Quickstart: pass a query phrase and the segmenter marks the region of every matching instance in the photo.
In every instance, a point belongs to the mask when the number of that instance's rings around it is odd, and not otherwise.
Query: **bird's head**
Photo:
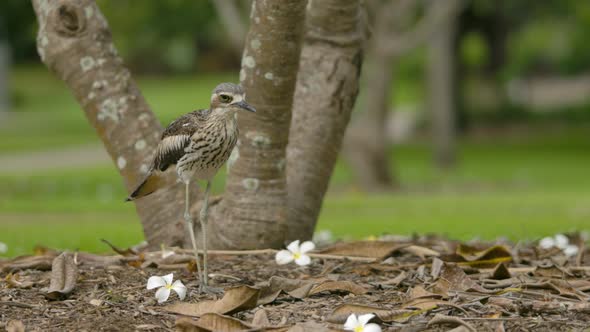
[[[256,112],[255,108],[246,102],[245,97],[245,93],[242,87],[239,85],[231,83],[220,83],[213,91],[211,98],[211,110],[215,113],[221,113],[234,112],[240,110],[244,110],[252,112]]]

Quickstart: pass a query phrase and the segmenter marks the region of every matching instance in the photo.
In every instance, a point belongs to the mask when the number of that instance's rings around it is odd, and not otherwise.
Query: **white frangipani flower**
[[[6,253],[8,251],[8,247],[5,243],[1,242],[0,243],[0,254]]]
[[[578,246],[569,243],[568,237],[562,234],[558,234],[553,237],[545,237],[539,241],[539,246],[544,249],[549,249],[553,247],[556,247],[562,250],[567,257],[573,256],[577,254],[579,249]]]
[[[186,295],[187,289],[182,282],[178,280],[172,283],[173,279],[173,275],[172,273],[162,277],[158,276],[153,276],[148,279],[147,288],[148,289],[160,288],[156,292],[155,296],[159,303],[165,302],[169,298],[170,290],[174,290],[179,296],[180,300],[184,299]]]
[[[352,331],[357,332],[380,332],[382,331],[380,326],[374,323],[367,323],[376,315],[370,314],[361,315],[357,317],[356,314],[351,314],[347,319],[344,325],[344,330]]]
[[[315,245],[312,241],[305,241],[300,246],[300,241],[296,240],[291,243],[287,246],[287,250],[282,250],[278,252],[275,257],[277,263],[281,265],[289,263],[293,261],[297,264],[301,266],[307,265],[311,263],[311,259],[306,253],[314,249]]]

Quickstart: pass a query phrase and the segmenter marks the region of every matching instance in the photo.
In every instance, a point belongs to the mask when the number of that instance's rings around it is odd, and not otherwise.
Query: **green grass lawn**
[[[318,230],[330,230],[339,238],[357,238],[388,233],[404,234],[437,232],[459,239],[478,237],[489,239],[504,235],[512,239],[535,239],[545,235],[575,230],[590,230],[590,143],[587,125],[579,125],[553,131],[534,131],[517,136],[482,139],[466,138],[461,141],[461,154],[459,166],[451,172],[441,172],[432,167],[428,145],[417,142],[396,147],[392,151],[402,188],[398,193],[367,195],[358,191],[352,181],[352,174],[343,162],[338,162],[319,222]],[[114,166],[107,164],[81,169],[69,169],[31,174],[0,174],[0,241],[9,244],[8,256],[29,253],[36,244],[52,247],[98,251],[109,251],[99,240],[105,238],[121,246],[134,245],[142,240],[142,231],[132,204],[121,202],[126,193]],[[63,86],[36,69],[19,69],[13,79],[19,99],[16,116],[0,126],[0,153],[51,148],[84,143],[98,142],[83,115]],[[203,78],[141,79],[140,84],[148,100],[164,124],[179,113],[206,103],[212,86],[220,80],[233,77],[208,76]],[[224,177],[219,176],[214,185],[214,192],[223,191]]]

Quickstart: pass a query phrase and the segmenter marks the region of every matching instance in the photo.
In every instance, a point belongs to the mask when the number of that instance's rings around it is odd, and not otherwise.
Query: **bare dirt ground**
[[[575,235],[569,239],[581,249],[578,254],[567,258],[559,248],[542,249],[534,245],[472,243],[468,246],[434,237],[404,240],[343,243],[313,252],[310,266],[276,265],[273,250],[248,252],[216,252],[210,256],[211,285],[225,289],[220,295],[199,294],[192,256],[186,251],[178,249],[174,255],[162,259],[162,252],[140,253],[127,250],[116,256],[101,256],[84,253],[60,253],[46,249],[37,250],[37,255],[0,261],[0,328],[13,331],[339,331],[349,314],[375,313],[373,321],[387,331],[590,331],[590,261],[582,241]],[[171,272],[188,287],[187,297],[181,302],[175,293],[164,304],[158,304],[154,296],[155,290],[146,290],[147,279],[155,274],[161,276]]]

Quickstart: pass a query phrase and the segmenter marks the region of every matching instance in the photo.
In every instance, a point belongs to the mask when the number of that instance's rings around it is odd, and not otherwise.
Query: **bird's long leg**
[[[208,211],[208,202],[209,194],[211,186],[211,180],[207,181],[206,190],[205,189],[203,204],[200,213],[200,218],[201,228],[203,239],[203,283],[206,287],[208,284],[208,275],[207,260],[208,256],[207,251],[207,233]]]
[[[185,209],[184,216],[186,223],[188,231],[190,235],[191,240],[194,252],[199,278],[202,282],[202,277],[201,266],[199,260],[199,256],[194,230],[194,225],[192,217],[190,213],[190,203],[189,196],[190,188],[189,190],[190,181],[185,182]]]

